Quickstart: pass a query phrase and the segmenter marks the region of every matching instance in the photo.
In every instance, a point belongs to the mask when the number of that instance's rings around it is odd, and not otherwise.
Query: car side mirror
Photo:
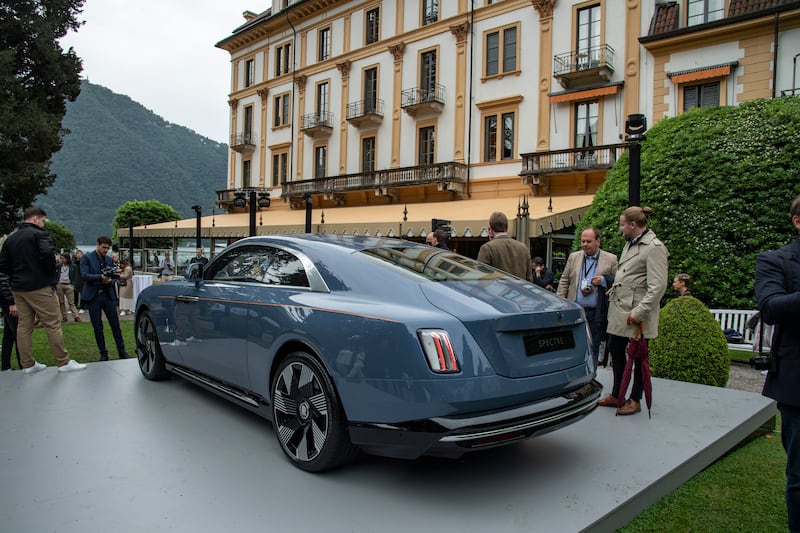
[[[185,279],[195,282],[195,287],[199,288],[203,278],[203,263],[193,263],[188,266],[185,272]]]

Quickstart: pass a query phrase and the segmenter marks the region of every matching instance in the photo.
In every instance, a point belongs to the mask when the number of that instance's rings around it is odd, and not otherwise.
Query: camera
[[[777,373],[778,369],[778,358],[769,353],[765,354],[761,354],[750,357],[750,366],[757,370],[767,370],[772,373]]]
[[[585,295],[587,295],[591,293],[593,289],[590,280],[584,279],[581,282],[581,292]]]
[[[120,279],[119,269],[114,266],[106,266],[101,269],[101,275],[102,275],[110,279]]]

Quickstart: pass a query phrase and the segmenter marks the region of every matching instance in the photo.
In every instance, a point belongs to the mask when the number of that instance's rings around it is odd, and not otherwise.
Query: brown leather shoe
[[[618,407],[618,403],[617,398],[610,394],[607,395],[607,396],[598,401],[598,406],[611,407]]]
[[[641,407],[640,403],[629,398],[622,406],[617,409],[617,416],[623,416],[632,415],[641,411]]]

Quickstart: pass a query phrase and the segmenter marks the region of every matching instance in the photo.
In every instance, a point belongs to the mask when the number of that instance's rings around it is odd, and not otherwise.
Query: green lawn
[[[770,433],[757,438],[722,458],[646,510],[620,531],[625,533],[652,532],[686,532],[731,531],[744,532],[787,531],[787,523],[784,495],[785,479],[785,456],[778,433]],[[83,363],[98,361],[99,356],[88,316],[83,324],[70,322],[63,325],[64,340],[72,358]],[[34,355],[37,360],[50,366],[55,364],[49,350],[44,330],[36,329],[34,333]],[[121,324],[127,350],[132,356],[135,352],[133,321],[124,319]],[[105,336],[111,359],[116,358],[116,351],[110,329],[106,323]],[[731,360],[748,362],[752,352],[731,350]],[[12,356],[14,369],[16,360]]]
[[[71,359],[84,363],[99,361],[99,352],[94,337],[92,326],[87,315],[80,315],[84,321],[80,323],[68,322],[62,325],[63,336],[65,345],[70,354]],[[50,351],[45,330],[41,328],[35,328],[33,336],[33,356],[39,362],[52,367],[56,364]],[[120,323],[127,352],[135,358],[135,346],[132,320],[121,320]],[[104,333],[110,359],[117,359],[116,347],[111,330],[104,320]],[[12,352],[12,368],[17,369],[16,355]]]

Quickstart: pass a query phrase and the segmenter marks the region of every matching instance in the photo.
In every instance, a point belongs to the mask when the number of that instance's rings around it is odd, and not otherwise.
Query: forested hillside
[[[65,136],[63,148],[53,156],[52,170],[58,177],[46,196],[40,196],[35,203],[47,211],[49,219],[61,223],[73,232],[78,243],[92,244],[99,235],[112,233],[111,223],[118,207],[128,201],[154,199],[170,205],[187,218],[195,216],[190,206],[200,204],[208,214],[215,205],[215,191],[226,188],[226,171],[228,146],[204,137],[185,127],[170,123],[126,96],[117,94],[101,86],[84,81],[80,95],[74,103],[68,103],[63,126],[71,132]]]

